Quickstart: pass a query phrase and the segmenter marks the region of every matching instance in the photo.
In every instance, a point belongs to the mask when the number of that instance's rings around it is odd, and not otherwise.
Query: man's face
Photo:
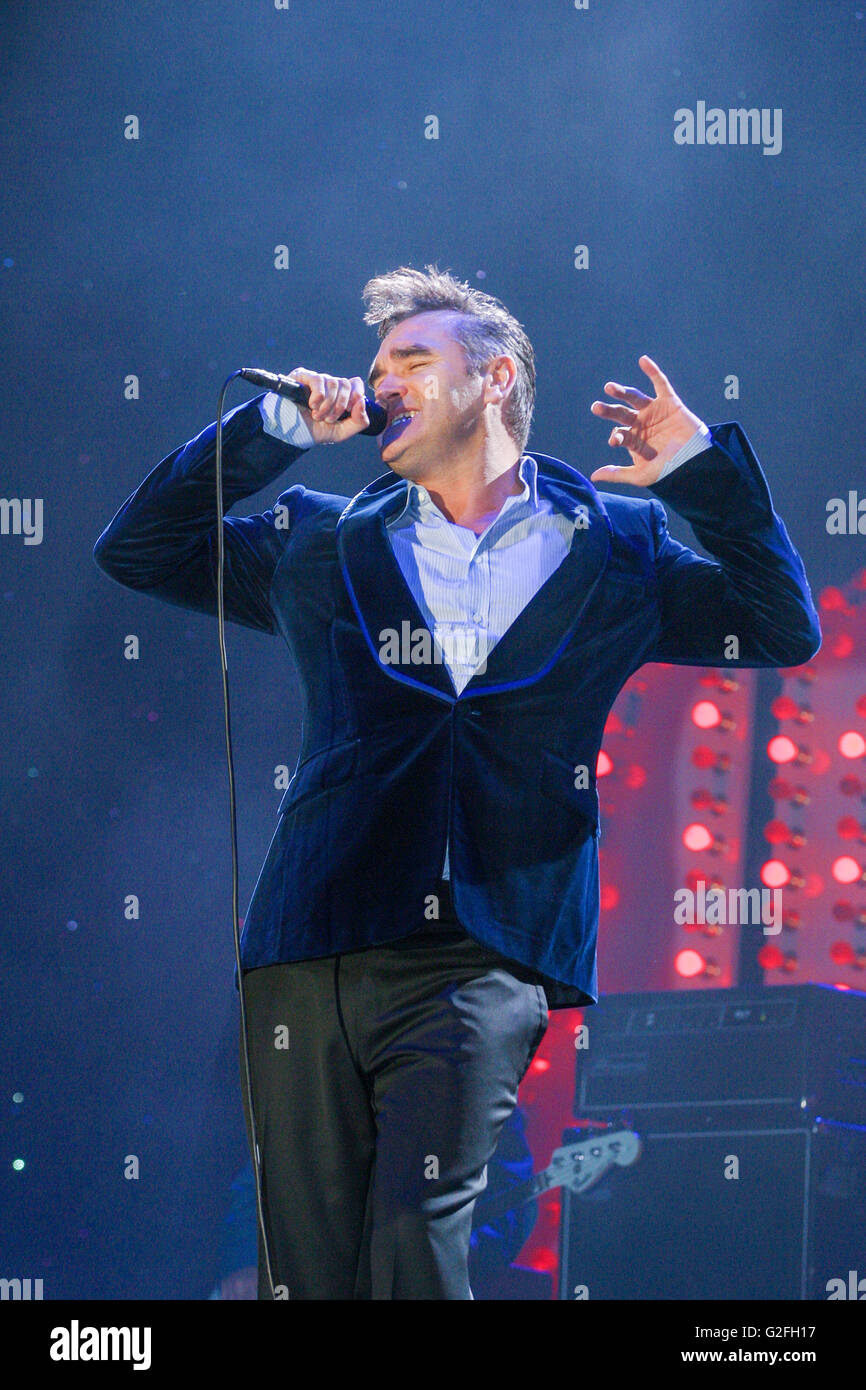
[[[401,476],[416,478],[442,462],[482,426],[484,376],[468,376],[464,350],[453,335],[460,317],[455,311],[438,310],[420,313],[398,323],[383,340],[368,376],[378,402],[388,410],[389,425],[378,438],[382,461]]]

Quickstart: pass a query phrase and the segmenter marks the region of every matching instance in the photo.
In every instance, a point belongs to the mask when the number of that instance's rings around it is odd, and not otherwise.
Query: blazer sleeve
[[[735,422],[711,427],[712,445],[649,489],[689,522],[699,542],[714,558],[705,559],[669,536],[664,508],[654,499],[650,504],[661,633],[650,660],[678,664],[730,665],[748,667],[788,667],[807,663],[821,647],[821,628],[802,562],[773,506],[766,478],[742,428]]]
[[[215,477],[216,425],[214,421],[193,439],[164,458],[123,503],[92,549],[96,565],[118,583],[185,608],[213,614],[217,611],[217,510]],[[272,634],[278,631],[270,600],[271,579],[289,538],[292,501],[302,489],[297,485],[281,495],[275,507],[259,515],[223,518],[225,616],[236,623]],[[259,396],[223,416],[223,511],[270,483],[304,451],[264,432]]]

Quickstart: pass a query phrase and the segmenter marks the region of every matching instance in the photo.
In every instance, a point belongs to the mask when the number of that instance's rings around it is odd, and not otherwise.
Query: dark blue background
[[[361,318],[364,280],[399,264],[435,261],[501,298],[526,326],[538,354],[538,407],[530,445],[588,473],[610,459],[606,426],[588,411],[610,377],[646,387],[636,357],[650,352],[690,407],[710,424],[737,418],[749,433],[816,591],[862,565],[863,538],[827,537],[826,499],[862,485],[864,13],[851,3],[760,0],[592,0],[587,12],[564,0],[536,4],[411,0],[392,5],[228,0],[224,3],[7,3],[0,17],[4,171],[0,264],[3,496],[44,499],[43,543],[0,535],[3,630],[3,1106],[1,1275],[45,1277],[45,1297],[203,1297],[211,1286],[229,1177],[245,1158],[237,1084],[227,796],[216,624],[115,587],[93,566],[91,546],[122,501],[158,460],[213,420],[220,382],[241,363],[365,375],[378,343]],[[275,823],[274,766],[294,764],[298,741],[297,685],[282,643],[229,628],[243,912]],[[697,104],[783,108],[783,150],[675,145],[674,110]],[[305,456],[285,479],[350,496],[383,470],[371,439]],[[124,920],[123,897],[139,894],[141,919]],[[141,400],[123,400],[126,374],[140,377]],[[123,660],[123,638],[140,636],[140,660]],[[723,399],[726,374],[740,377],[740,401]],[[290,246],[290,270],[273,269],[276,244]],[[123,1179],[125,1155],[140,1157],[140,1180]],[[589,270],[573,269],[576,244],[589,245]],[[140,140],[123,138],[127,114],[139,116]],[[427,115],[439,116],[440,139],[423,138]],[[238,509],[260,511],[276,490]]]

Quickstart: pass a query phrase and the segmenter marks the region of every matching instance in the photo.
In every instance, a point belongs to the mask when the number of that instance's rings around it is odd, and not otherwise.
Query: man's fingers
[[[326,374],[309,373],[310,379],[307,383],[310,390],[309,408],[314,420],[324,423],[335,424],[346,411],[350,393],[350,384],[348,379],[337,378]]]
[[[364,420],[366,413],[366,404],[364,383],[360,377],[350,378],[351,390],[348,409],[357,419]]]
[[[332,424],[336,423],[345,411],[349,396],[350,390],[348,381],[326,375],[323,379],[323,399],[318,412],[314,411],[323,422]]]
[[[621,483],[629,483],[633,481],[632,475],[634,471],[633,467],[626,467],[614,465],[606,465],[595,470],[590,476],[591,481],[598,479],[606,482]]]
[[[607,394],[614,395],[621,397],[625,403],[638,410],[643,406],[650,403],[652,399],[636,388],[628,387],[616,382],[605,382],[604,388]]]
[[[307,409],[315,417],[315,413],[323,398],[323,387],[324,379],[321,374],[297,366],[288,374],[289,378],[308,388],[309,397],[307,406],[302,408]]]
[[[331,443],[347,438],[369,424],[365,395],[365,385],[361,377],[343,378],[295,367],[288,375],[294,380],[307,387],[309,392],[307,409],[314,425],[320,428],[313,433],[318,442]]]
[[[624,405],[612,405],[606,402],[596,401],[591,406],[591,412],[602,417],[625,425],[629,428],[637,422],[638,417],[636,411]]]
[[[648,355],[644,354],[637,361],[645,373],[652,381],[656,389],[657,396],[663,394],[673,394],[673,390],[667,377],[658,365]]]
[[[348,380],[340,381],[337,394],[329,419],[333,423],[338,422],[343,414],[349,410],[349,403],[351,395],[351,386]]]

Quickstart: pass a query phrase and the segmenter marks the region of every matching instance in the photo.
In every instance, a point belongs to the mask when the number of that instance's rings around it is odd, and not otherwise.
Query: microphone
[[[290,400],[300,406],[309,406],[310,389],[286,376],[271,373],[257,368],[240,368],[239,375],[244,379],[266,391],[273,392]],[[370,424],[358,433],[374,436],[381,434],[386,427],[388,418],[387,411],[370,397],[365,395],[367,413]],[[344,412],[340,419],[349,419],[349,412]]]

